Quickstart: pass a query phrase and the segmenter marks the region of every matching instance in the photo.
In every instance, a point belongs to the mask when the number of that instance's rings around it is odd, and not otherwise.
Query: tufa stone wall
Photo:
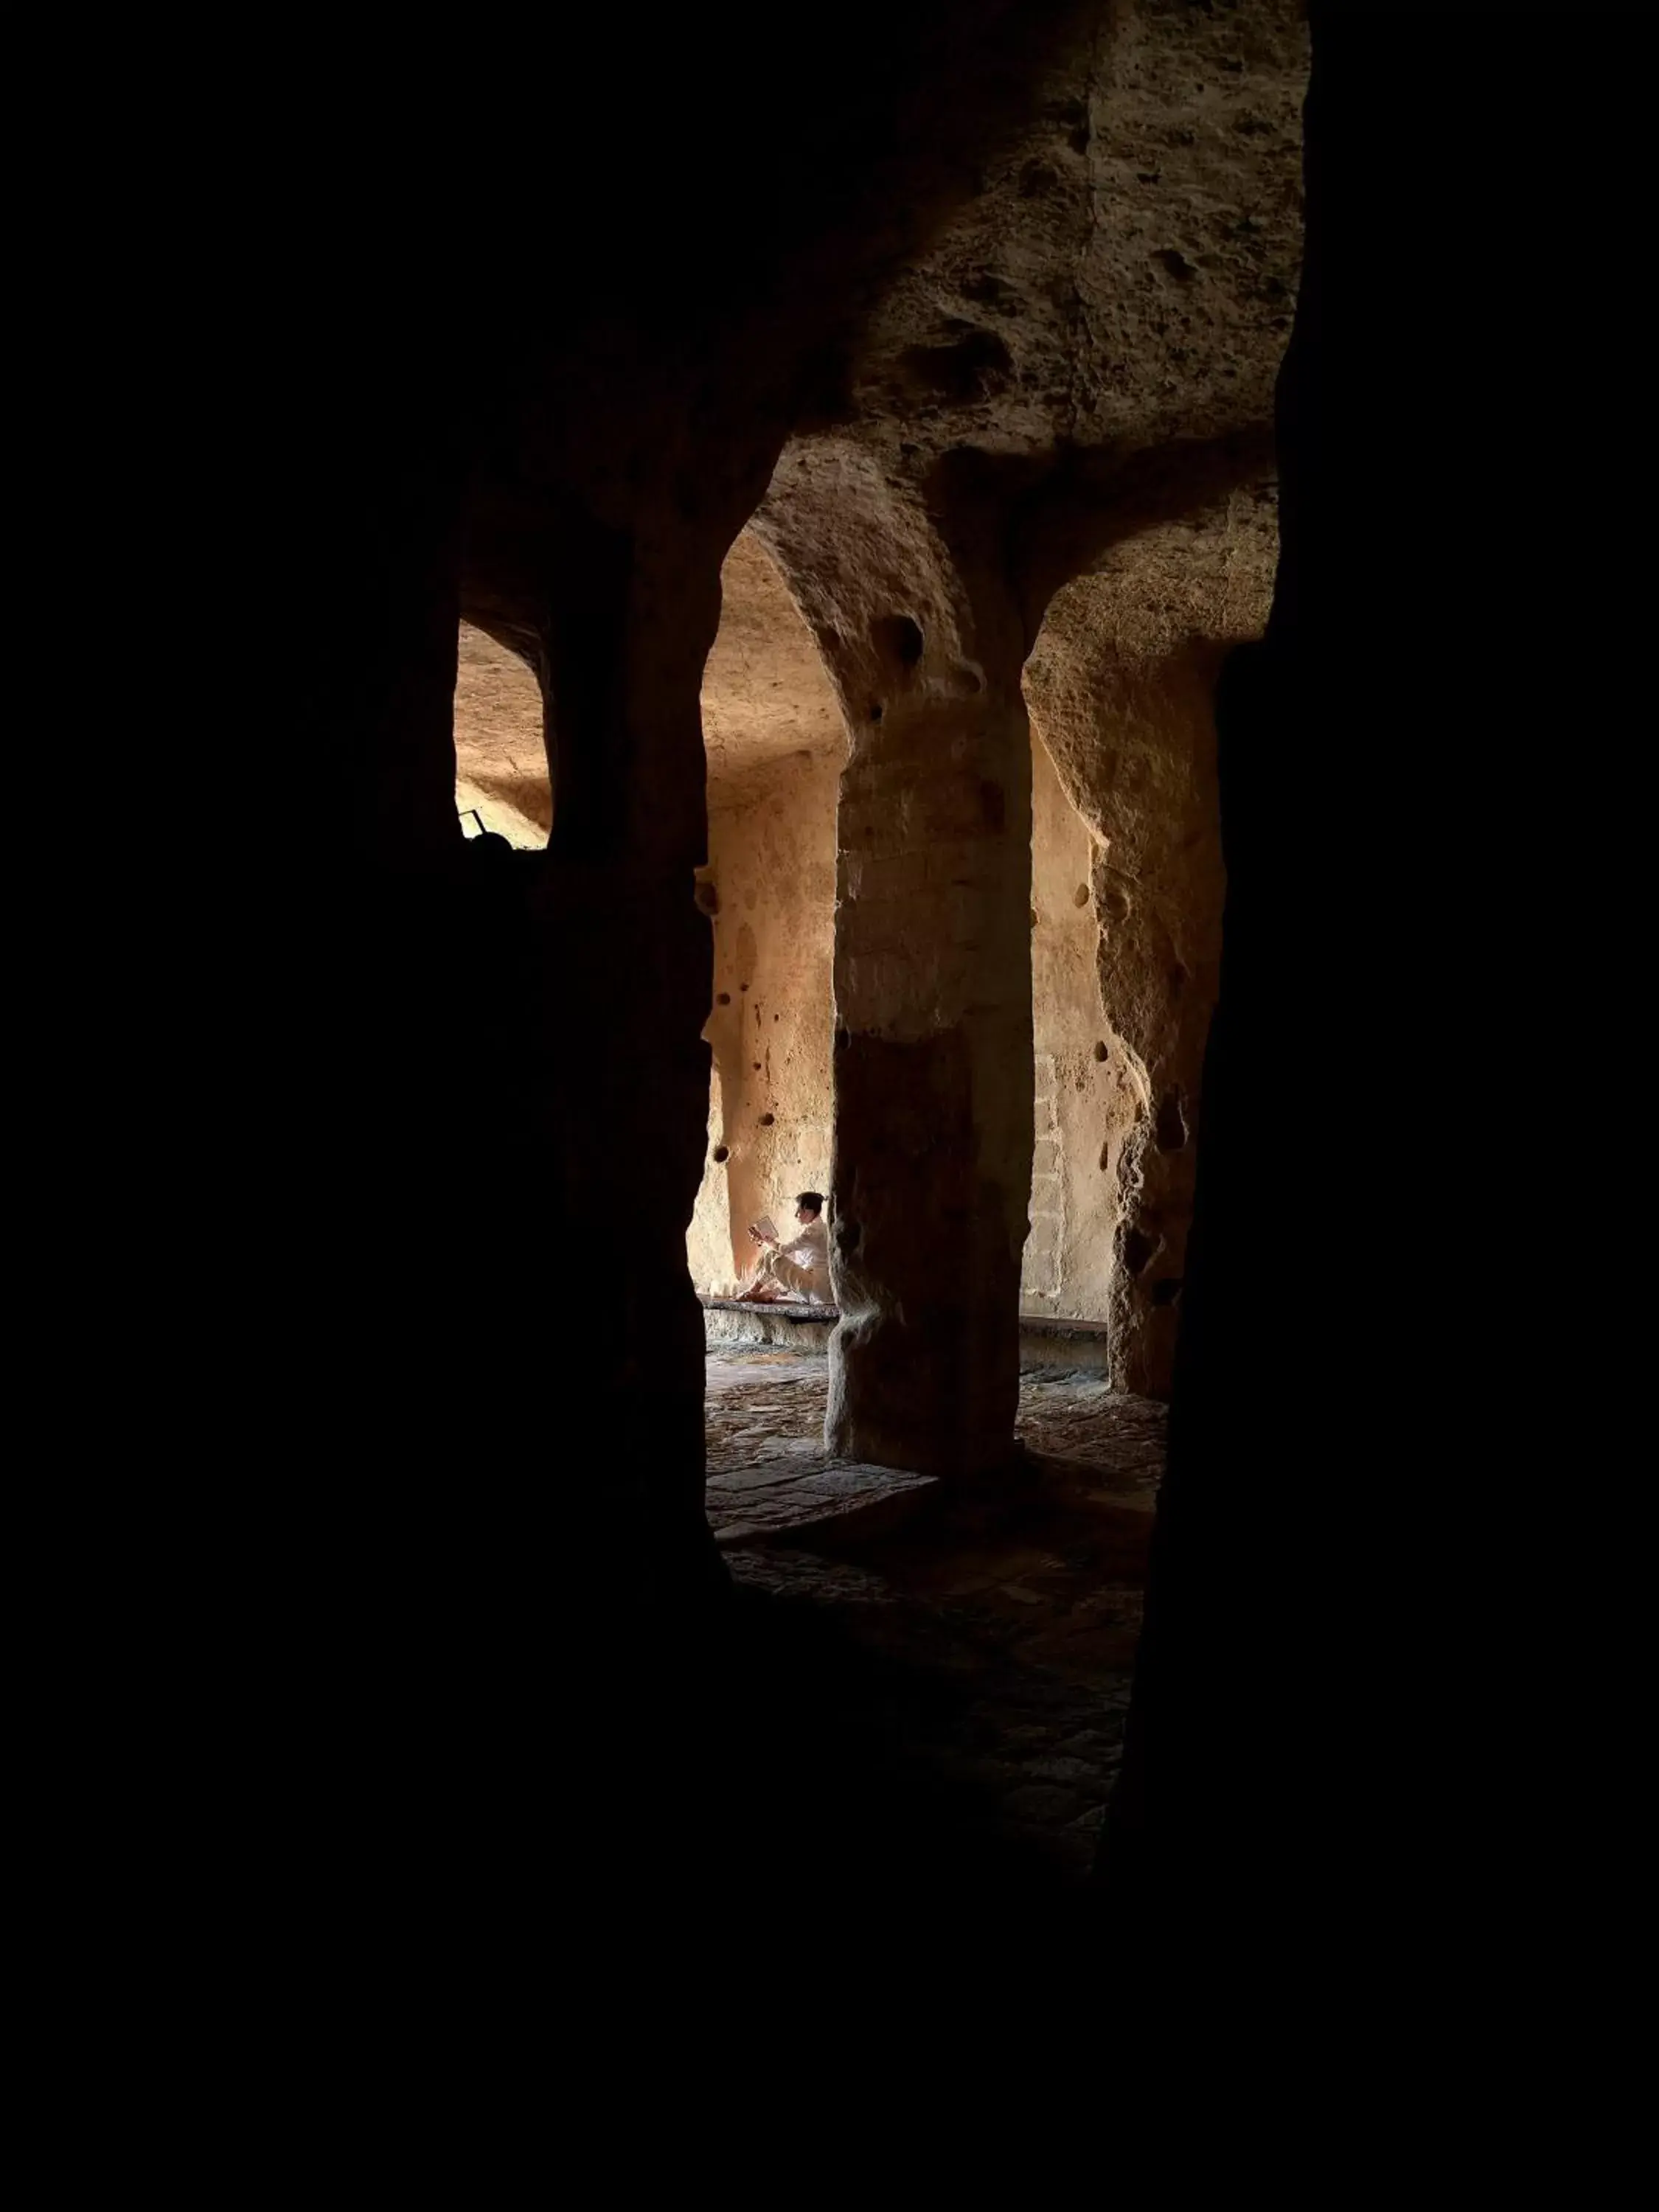
[[[707,1170],[687,1243],[693,1279],[701,1289],[727,1293],[751,1264],[745,1224],[804,1187],[827,1188],[832,1109],[830,1059],[837,755],[794,754],[710,792],[710,864],[705,878],[715,941],[715,1003],[705,1033],[714,1050]],[[1031,1216],[1020,1297],[1024,1310],[1062,1317],[1108,1319],[1121,1209],[1118,1154],[1126,1138],[1146,1120],[1146,1080],[1102,1012],[1101,933],[1093,891],[1099,845],[1066,793],[1044,745],[1033,737],[1033,1012],[1036,1066]]]
[[[802,1188],[830,1188],[831,992],[839,750],[793,753],[710,787],[708,863],[701,886],[714,937],[714,1001],[704,1032],[714,1058],[707,1166],[687,1242],[692,1279],[700,1289],[727,1293],[753,1262],[746,1224],[765,1212],[787,1229],[790,1199]]]
[[[1117,1206],[1113,1181],[1101,1169],[1102,1137],[1117,1114],[1121,1066],[1097,1051],[1109,1030],[1102,1014],[1093,890],[1097,842],[1063,787],[1046,747],[1033,731],[1032,935],[1035,1109],[1030,1232],[1024,1255],[1021,1309],[1033,1314],[1101,1320],[1108,1316]]]
[[[1217,829],[1212,690],[1228,643],[1257,632],[1265,616],[1277,539],[1272,485],[1262,483],[1191,520],[1141,532],[1054,594],[1023,680],[1032,724],[1031,935],[1035,1127],[1020,1306],[1029,1313],[1113,1322],[1114,1373],[1121,1388],[1168,1393],[1183,1273],[1203,1053],[1216,992],[1224,882]],[[725,562],[721,624],[705,671],[702,700],[708,767],[709,859],[697,894],[713,928],[716,976],[705,1037],[714,1055],[703,1176],[686,1244],[697,1287],[728,1293],[752,1263],[745,1224],[763,1211],[778,1217],[799,1187],[829,1188],[832,1127],[832,990],[839,781],[846,726],[812,638],[764,549],[745,532]],[[456,684],[457,803],[521,847],[544,843],[551,816],[538,681],[520,656],[464,623]]]
[[[1074,1021],[1066,1028],[1056,1096],[1073,1103],[1065,1194],[1097,1225],[1091,1249],[1109,1247],[1104,1316],[1112,1322],[1113,1377],[1118,1387],[1156,1396],[1169,1395],[1193,1200],[1198,1111],[1206,1045],[1218,988],[1224,876],[1220,844],[1214,713],[1216,676],[1232,642],[1257,635],[1267,617],[1278,542],[1274,486],[1267,482],[1238,490],[1206,514],[1140,534],[1054,595],[1024,676],[1029,708],[1091,850],[1088,902],[1076,908],[1091,938],[1103,1026],[1093,1046],[1098,1082],[1078,1086]],[[1062,1221],[1090,1296],[1100,1296],[1103,1263],[1085,1255]],[[1092,1202],[1082,1196],[1091,1147],[1097,1188]],[[1047,905],[1061,906],[1064,882],[1057,876]],[[1046,930],[1040,920],[1036,938],[1042,974]],[[1077,994],[1073,945],[1066,989]]]

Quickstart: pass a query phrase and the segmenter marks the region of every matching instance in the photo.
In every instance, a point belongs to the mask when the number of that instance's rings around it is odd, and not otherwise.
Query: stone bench
[[[839,1316],[836,1308],[799,1303],[751,1302],[700,1293],[705,1320],[705,1341],[710,1348],[761,1345],[786,1346],[802,1352],[827,1351],[830,1336]],[[1019,1354],[1022,1369],[1050,1368],[1107,1373],[1109,1327],[1104,1322],[1021,1315],[1019,1325]]]
[[[705,1318],[705,1339],[707,1346],[783,1345],[801,1352],[824,1351],[839,1316],[836,1308],[801,1303],[753,1302],[700,1294]]]

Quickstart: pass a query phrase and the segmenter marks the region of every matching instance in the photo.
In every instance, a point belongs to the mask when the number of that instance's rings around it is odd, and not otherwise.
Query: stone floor
[[[931,1484],[843,1520],[824,1509],[823,1492],[794,1527],[779,1500],[841,1473],[849,1498],[869,1471],[837,1469],[823,1454],[826,1362],[775,1349],[710,1351],[707,1395],[711,1518],[753,1512],[755,1498],[770,1498],[774,1526],[748,1525],[726,1553],[744,1600],[789,1651],[811,1642],[814,1697],[835,1705],[836,1735],[874,1796],[889,1788],[906,1796],[911,1828],[1018,1856],[1024,1881],[1068,1888],[1087,1872],[1121,1752],[1156,1491],[1163,1466],[1164,1407],[1111,1392],[1095,1374],[1037,1370],[1022,1376],[1018,1462],[1005,1477],[966,1487]]]
[[[706,1361],[707,1469],[706,1508],[718,1542],[725,1548],[783,1540],[804,1540],[836,1524],[842,1535],[852,1527],[892,1527],[908,1516],[935,1485],[927,1477],[828,1457],[822,1436],[827,1367],[824,1357],[775,1348],[711,1351]]]

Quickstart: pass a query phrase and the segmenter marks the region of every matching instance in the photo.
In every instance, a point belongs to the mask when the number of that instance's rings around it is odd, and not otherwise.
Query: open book
[[[779,1241],[779,1233],[770,1216],[763,1215],[750,1225],[763,1237]]]

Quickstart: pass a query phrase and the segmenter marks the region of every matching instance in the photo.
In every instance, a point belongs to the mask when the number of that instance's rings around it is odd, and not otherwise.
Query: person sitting
[[[831,1301],[827,1228],[822,1218],[823,1198],[817,1191],[804,1191],[797,1196],[795,1216],[800,1232],[789,1243],[784,1243],[766,1226],[751,1223],[748,1232],[753,1243],[767,1249],[749,1282],[738,1290],[740,1300],[764,1302],[798,1300],[826,1306]]]

